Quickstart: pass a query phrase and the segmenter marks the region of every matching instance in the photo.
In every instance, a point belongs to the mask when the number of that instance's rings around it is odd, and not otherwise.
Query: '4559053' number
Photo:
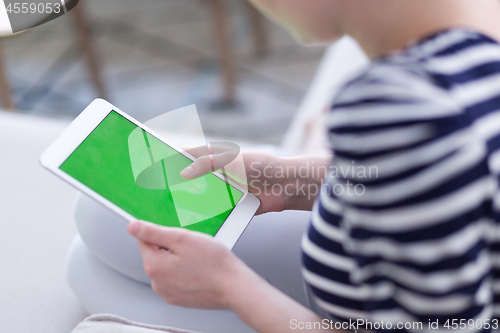
[[[61,3],[54,3],[9,3],[6,9],[7,13],[13,13],[17,14],[22,13],[40,13],[40,14],[44,13],[49,14],[53,13],[57,14],[61,12],[62,8]]]
[[[486,329],[499,329],[499,323],[498,319],[475,319],[477,320],[471,319],[448,319],[443,326],[444,328],[456,330],[457,329],[479,329],[477,330]]]

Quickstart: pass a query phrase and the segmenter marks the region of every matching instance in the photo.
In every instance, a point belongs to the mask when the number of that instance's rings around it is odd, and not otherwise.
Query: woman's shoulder
[[[335,98],[330,112],[327,117],[327,126],[331,130],[357,127],[359,129],[364,127],[375,129],[379,126],[388,126],[392,124],[425,121],[460,116],[464,114],[464,110],[456,101],[448,90],[437,84],[432,76],[419,63],[407,63],[403,64],[387,61],[376,61],[371,64],[361,73],[341,88]]]
[[[422,38],[401,51],[390,55],[373,60],[369,66],[346,84],[340,91],[335,101],[336,105],[346,102],[348,96],[355,95],[363,99],[363,92],[370,96],[379,94],[388,100],[395,99],[402,95],[431,99],[436,97],[440,100],[444,97],[454,99],[453,90],[467,83],[480,80],[500,73],[500,44],[489,37],[468,29],[458,28],[438,32],[430,36]],[[500,82],[500,74],[497,81]],[[348,100],[353,102],[352,98]]]
[[[360,132],[417,123],[433,124],[443,135],[443,129],[461,129],[480,119],[490,119],[486,123],[498,123],[500,104],[500,44],[492,39],[479,33],[463,29],[456,29],[439,33],[410,47],[403,52],[375,60],[362,72],[340,89],[333,103],[332,110],[326,120],[331,132]],[[500,129],[495,129],[495,133],[500,133]]]

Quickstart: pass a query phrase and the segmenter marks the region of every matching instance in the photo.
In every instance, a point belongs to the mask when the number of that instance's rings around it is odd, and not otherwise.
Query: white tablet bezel
[[[95,129],[106,117],[110,112],[114,111],[144,130],[190,159],[194,160],[195,158],[189,154],[172,146],[153,131],[108,102],[102,99],[96,99],[88,106],[85,109],[42,154],[40,160],[41,165],[81,191],[123,217],[128,221],[133,221],[137,219],[118,206],[113,203],[66,173],[59,169],[64,162]],[[243,193],[242,197],[236,205],[231,213],[214,237],[216,239],[220,241],[231,250],[241,235],[248,225],[260,205],[259,199],[229,179],[227,182]],[[223,181],[225,181],[224,177],[218,173],[212,173]]]

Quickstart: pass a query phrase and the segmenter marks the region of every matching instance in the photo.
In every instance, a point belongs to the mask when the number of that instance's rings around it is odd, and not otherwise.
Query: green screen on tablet
[[[167,226],[175,226],[206,233],[214,236],[242,197],[243,193],[211,173],[194,180],[185,180],[178,173],[193,162],[189,159],[117,113],[112,111],[61,165],[60,169],[136,218]]]

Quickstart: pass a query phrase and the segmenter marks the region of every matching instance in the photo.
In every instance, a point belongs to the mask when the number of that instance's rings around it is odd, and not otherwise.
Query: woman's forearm
[[[320,317],[313,312],[298,303],[269,284],[252,271],[250,269],[244,268],[239,278],[233,279],[229,283],[227,295],[229,308],[233,310],[239,317],[243,321],[257,331],[261,333],[274,333],[297,332],[303,331],[312,332],[323,332],[328,331],[327,325],[329,321]],[[308,324],[309,329],[305,329]]]
[[[262,203],[258,213],[264,213],[273,211],[294,210],[311,210],[314,202],[321,190],[321,186],[323,181],[330,169],[331,156],[304,156],[285,158],[260,152],[247,151],[244,154],[246,173],[249,191],[258,197]]]

